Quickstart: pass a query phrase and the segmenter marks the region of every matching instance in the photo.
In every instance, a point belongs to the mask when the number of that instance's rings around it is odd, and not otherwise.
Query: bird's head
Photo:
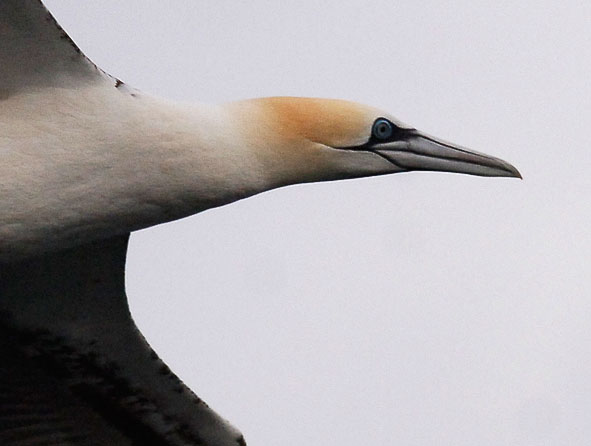
[[[305,182],[361,177],[418,170],[444,171],[486,176],[521,177],[516,168],[503,160],[483,154],[434,138],[400,122],[390,114],[371,107],[347,101],[308,98],[272,97],[236,102],[229,105],[234,115],[248,123],[241,137],[250,147],[254,147],[265,172],[269,172],[280,185]]]

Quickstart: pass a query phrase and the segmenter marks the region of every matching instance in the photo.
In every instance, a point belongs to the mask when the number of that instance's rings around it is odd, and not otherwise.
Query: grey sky
[[[416,173],[350,181],[290,187],[136,234],[132,239],[127,283],[135,318],[153,346],[185,382],[244,433],[250,445],[346,446],[369,445],[588,445],[591,438],[591,292],[589,259],[591,255],[591,156],[588,145],[591,122],[591,3],[581,1],[451,2],[272,1],[103,1],[46,0],[47,5],[81,48],[97,65],[141,90],[178,100],[216,102],[249,97],[279,95],[334,97],[354,100],[387,109],[401,120],[434,135],[508,160],[520,169],[525,180],[492,179],[437,173]]]

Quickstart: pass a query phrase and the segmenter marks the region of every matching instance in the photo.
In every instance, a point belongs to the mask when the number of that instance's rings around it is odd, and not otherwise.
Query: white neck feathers
[[[103,87],[82,89],[47,89],[31,94],[12,96],[2,101],[0,109],[0,209],[0,262],[12,261],[19,258],[127,232],[195,213],[207,208],[218,206],[272,187],[257,165],[257,158],[241,141],[231,117],[220,107],[179,105],[141,95],[136,97]]]

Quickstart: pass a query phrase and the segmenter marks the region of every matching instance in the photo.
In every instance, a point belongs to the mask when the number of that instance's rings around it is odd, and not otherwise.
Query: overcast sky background
[[[285,95],[345,98],[380,107],[427,133],[506,159],[519,167],[525,181],[434,173],[415,173],[285,188],[135,234],[130,247],[127,282],[133,316],[154,348],[180,377],[222,415],[243,431],[250,446],[334,446],[589,445],[591,441],[591,199],[591,3],[587,1],[297,1],[235,1],[45,0],[46,4],[85,53],[102,68],[143,91],[183,101],[219,102],[258,96]]]

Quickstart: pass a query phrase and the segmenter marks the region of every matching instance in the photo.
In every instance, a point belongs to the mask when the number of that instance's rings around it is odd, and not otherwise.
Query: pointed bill
[[[376,145],[373,150],[396,165],[408,171],[422,170],[451,172],[483,176],[515,177],[522,178],[518,170],[512,165],[504,160],[468,149],[413,130],[404,140],[397,141]]]

